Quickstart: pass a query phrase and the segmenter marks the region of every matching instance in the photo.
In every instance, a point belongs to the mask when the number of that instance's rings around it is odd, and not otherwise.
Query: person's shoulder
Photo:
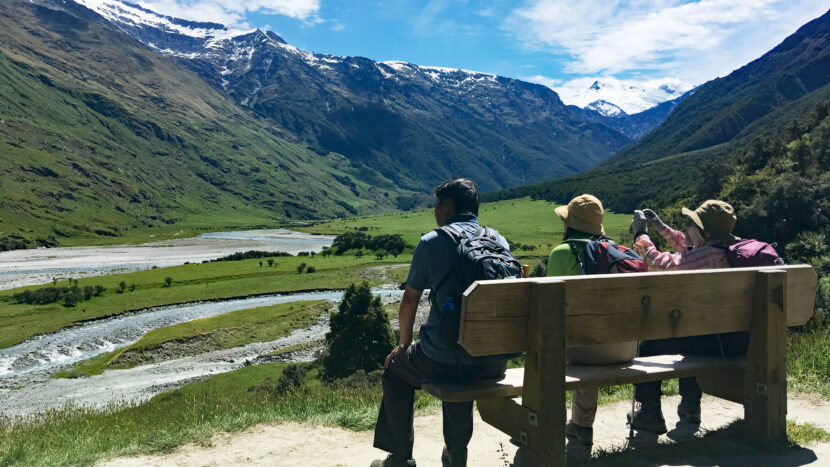
[[[555,247],[554,247],[551,253],[552,255],[554,254],[559,255],[565,253],[566,253],[570,254],[571,250],[571,245],[567,242],[563,242]]]

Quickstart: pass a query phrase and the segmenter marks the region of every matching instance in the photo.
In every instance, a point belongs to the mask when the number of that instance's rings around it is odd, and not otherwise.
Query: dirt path
[[[385,453],[371,447],[373,432],[355,432],[344,429],[296,423],[258,425],[240,433],[215,435],[210,446],[186,445],[167,455],[113,458],[97,464],[99,467],[132,466],[204,466],[249,465],[367,466],[373,459],[383,457]],[[715,459],[707,458],[705,453],[696,453],[697,459],[687,459],[679,464],[671,460],[671,465],[777,465],[830,465],[830,443],[822,443],[791,450],[777,456],[747,455]],[[505,435],[481,421],[476,413],[474,433],[469,449],[469,466],[506,466],[512,460],[516,449]],[[442,445],[440,412],[417,417],[415,421],[415,457],[419,466],[439,466]],[[607,449],[625,444],[628,431],[624,424],[625,415],[631,404],[622,402],[599,408],[595,427],[595,448]],[[790,398],[788,418],[801,423],[808,422],[830,431],[830,402],[800,397]],[[703,402],[704,429],[715,429],[743,416],[743,410],[740,405],[713,398],[706,397]],[[664,413],[668,427],[673,428],[678,419],[673,410],[680,398],[674,396],[664,400]],[[673,442],[664,435],[660,441]],[[650,461],[647,465],[661,465]]]

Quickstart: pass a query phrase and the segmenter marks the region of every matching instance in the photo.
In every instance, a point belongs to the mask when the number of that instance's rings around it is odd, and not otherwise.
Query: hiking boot
[[[375,460],[371,463],[371,467],[415,467],[416,463],[414,459],[390,453],[386,459],[380,460]]]
[[[569,440],[569,441],[575,441],[584,446],[592,446],[593,438],[593,431],[592,427],[584,427],[576,424],[572,421],[570,421],[566,424],[565,433]]]
[[[662,434],[667,432],[665,423],[659,403],[655,404],[641,403],[639,409],[633,412],[629,412],[627,416],[629,426],[634,429],[641,430],[657,434]]]
[[[686,399],[682,399],[677,408],[677,413],[681,423],[694,424],[699,425],[701,422],[701,409],[700,402],[694,403],[690,402]]]
[[[467,447],[453,448],[443,447],[441,458],[442,462],[442,467],[466,467],[467,463]]]

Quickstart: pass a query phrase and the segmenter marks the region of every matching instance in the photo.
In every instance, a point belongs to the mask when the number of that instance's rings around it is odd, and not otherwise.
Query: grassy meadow
[[[496,229],[512,243],[533,247],[529,249],[513,248],[512,253],[518,258],[540,258],[549,254],[552,247],[560,243],[564,233],[563,223],[555,216],[554,209],[559,205],[546,201],[522,198],[481,204],[478,219],[480,223]],[[389,234],[401,234],[409,245],[415,245],[420,237],[436,227],[432,208],[421,210],[332,220],[307,226],[300,226],[295,229],[312,233],[331,234],[340,234],[350,231],[364,230],[368,235]],[[619,239],[621,233],[627,234],[631,220],[631,215],[606,212],[604,220],[604,226],[608,235],[615,239]]]
[[[40,288],[29,286],[0,292],[0,348],[9,347],[34,335],[53,332],[76,322],[150,307],[203,300],[212,300],[261,294],[320,289],[342,289],[351,283],[367,280],[373,285],[384,283],[384,278],[371,276],[366,270],[375,267],[409,261],[410,256],[401,255],[397,258],[389,256],[381,261],[367,254],[361,258],[350,255],[323,257],[319,255],[274,258],[274,265],[269,267],[266,259],[254,259],[193,264],[154,269],[124,274],[78,279],[78,287],[101,285],[107,289],[99,296],[67,308],[60,303],[41,305],[17,304],[12,297],[23,290]],[[297,267],[303,263],[316,269],[314,273],[297,273]],[[407,271],[393,268],[388,274],[405,275]],[[125,282],[126,288],[122,293],[117,293],[121,282]],[[68,286],[68,281],[58,281],[58,286]],[[169,287],[165,282],[168,277],[172,279]],[[397,281],[403,281],[403,277],[393,277]],[[50,287],[51,283],[39,287]]]

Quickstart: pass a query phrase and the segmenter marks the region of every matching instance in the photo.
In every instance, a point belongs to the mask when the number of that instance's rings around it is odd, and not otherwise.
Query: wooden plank
[[[521,395],[524,376],[524,368],[507,369],[505,379],[496,382],[492,381],[481,382],[471,385],[460,385],[433,383],[429,383],[422,385],[422,390],[430,394],[443,401],[452,402],[461,402],[477,400],[488,398],[494,398],[515,397]]]
[[[502,317],[496,320],[488,322],[479,321],[463,322],[460,327],[463,331],[459,332],[459,342],[472,356],[493,355],[525,351],[528,346],[527,340],[528,322],[528,317]]]
[[[707,394],[737,403],[743,404],[745,399],[744,389],[745,373],[745,360],[739,368],[735,368],[713,369],[706,374],[702,375],[697,375],[697,381],[703,392]]]
[[[563,375],[565,368],[565,338],[564,334],[565,314],[565,283],[558,281],[552,281],[545,283],[534,283],[531,289],[531,297],[527,333],[528,342],[522,396],[522,406],[527,409],[531,420],[530,426],[522,439],[523,446],[546,461],[541,465],[565,465],[565,391]]]
[[[758,284],[747,361],[745,387],[746,401],[744,402],[747,438],[755,442],[765,443],[786,440],[786,413],[787,409],[786,390],[786,326],[785,311],[787,306],[786,277],[784,271],[760,271],[758,275]]]
[[[569,276],[555,279],[566,283],[567,331],[567,345],[572,346],[740,331],[749,329],[755,290],[755,279],[758,270],[778,270],[774,268],[742,268],[738,269],[586,276]],[[472,355],[486,355],[518,351],[527,343],[522,338],[523,321],[519,314],[521,307],[507,308],[509,302],[525,303],[522,298],[524,284],[550,282],[553,278],[507,281],[483,281],[468,289],[464,301],[463,338],[459,341]],[[809,265],[781,266],[786,273],[787,291],[787,325],[802,325],[812,316],[816,284],[816,273]],[[500,304],[495,310],[486,302],[497,296]],[[644,296],[651,302],[647,308],[642,307]]]
[[[595,366],[591,365],[566,365],[565,370],[565,390],[571,390],[586,387],[605,386],[653,381],[691,376],[706,377],[722,386],[730,386],[729,375],[743,375],[745,363],[744,357],[734,357],[728,358],[674,355],[661,355],[648,357],[640,357],[630,362],[619,364]],[[444,401],[459,402],[488,398],[513,397],[522,395],[524,368],[507,369],[506,378],[498,382],[487,382],[471,385],[427,384],[422,387],[425,391]],[[735,385],[740,396],[735,402],[743,402],[742,382]]]

